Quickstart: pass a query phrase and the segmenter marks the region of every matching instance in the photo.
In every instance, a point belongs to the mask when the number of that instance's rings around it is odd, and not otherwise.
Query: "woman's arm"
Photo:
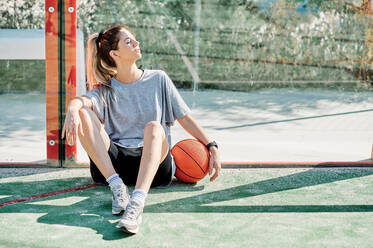
[[[84,135],[83,131],[79,114],[79,110],[84,107],[88,107],[88,108],[92,109],[92,102],[89,98],[85,97],[78,97],[80,96],[73,98],[70,102],[68,106],[66,115],[62,132],[62,139],[66,136],[67,143],[70,145],[74,145],[74,141],[78,136],[78,130],[81,135]]]
[[[206,135],[201,126],[188,114],[184,116],[178,119],[177,120],[184,129],[195,138],[205,145],[213,141]],[[220,155],[218,150],[215,146],[211,146],[209,150],[211,154],[210,158],[209,167],[209,175],[211,176],[213,169],[215,169],[215,173],[214,174],[210,179],[210,181],[213,181],[220,173],[221,168]]]

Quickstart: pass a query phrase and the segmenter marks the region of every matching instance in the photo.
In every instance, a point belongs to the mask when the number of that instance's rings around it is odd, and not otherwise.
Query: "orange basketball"
[[[205,146],[200,142],[196,140],[192,139],[185,139],[175,144],[171,151],[175,161],[176,167],[175,176],[181,181],[190,183],[194,183],[204,178],[208,172],[209,168],[209,160],[210,156],[209,152]]]

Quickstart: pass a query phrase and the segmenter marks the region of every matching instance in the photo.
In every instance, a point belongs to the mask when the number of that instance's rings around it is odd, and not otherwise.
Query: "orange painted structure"
[[[76,0],[61,0],[57,1],[49,0],[45,0],[45,24],[46,74],[46,113],[47,155],[47,164],[53,166],[63,166],[66,160],[71,161],[76,161],[76,145],[71,146],[65,143],[61,138],[61,133],[68,102],[76,95],[76,29],[77,25],[76,6]]]

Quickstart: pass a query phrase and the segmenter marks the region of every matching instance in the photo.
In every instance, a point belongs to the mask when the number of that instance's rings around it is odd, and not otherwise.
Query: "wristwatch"
[[[216,142],[214,141],[211,142],[206,145],[206,147],[209,151],[210,147],[215,146],[217,149],[218,147],[218,146]]]

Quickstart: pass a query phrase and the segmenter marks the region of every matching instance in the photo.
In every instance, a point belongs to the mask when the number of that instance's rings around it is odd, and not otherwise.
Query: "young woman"
[[[90,37],[88,46],[92,51],[87,51],[92,57],[86,60],[91,62],[92,70],[98,86],[83,96],[74,98],[69,104],[62,134],[70,145],[78,135],[81,143],[91,160],[91,174],[94,181],[108,183],[113,194],[112,201],[112,214],[118,214],[125,211],[117,227],[126,232],[134,234],[138,232],[145,201],[150,187],[167,186],[171,183],[175,169],[174,161],[170,152],[170,128],[176,119],[185,130],[208,147],[211,154],[209,174],[211,182],[219,175],[221,167],[219,154],[216,143],[211,140],[193,118],[189,115],[190,110],[181,97],[167,74],[160,70],[142,70],[137,67],[136,61],[142,57],[138,41],[128,27],[123,25],[118,25]],[[126,185],[136,185],[131,197]]]

